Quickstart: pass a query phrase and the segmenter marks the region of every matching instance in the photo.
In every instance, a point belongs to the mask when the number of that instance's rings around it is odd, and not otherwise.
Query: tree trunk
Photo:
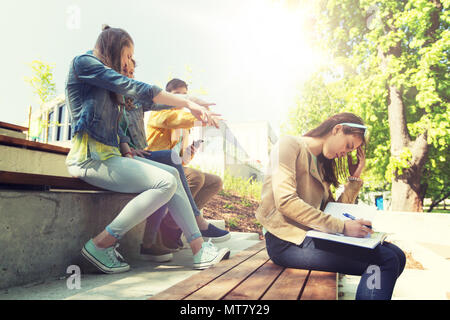
[[[427,131],[417,137],[415,141],[412,141],[407,127],[405,106],[403,102],[401,90],[390,83],[391,76],[387,77],[389,93],[388,112],[391,142],[391,156],[398,157],[406,147],[411,151],[412,157],[409,163],[409,168],[403,171],[401,175],[397,174],[392,181],[392,205],[391,207],[393,211],[418,211],[423,212],[423,200],[425,196],[427,183],[421,184],[421,180],[424,166],[427,160],[428,152]],[[435,32],[439,27],[439,13],[442,9],[442,4],[440,0],[430,0],[433,4],[435,8],[431,14],[431,23],[426,32],[427,39],[423,46],[426,46],[436,40]],[[380,47],[378,52],[381,62],[381,70],[387,73],[387,67],[390,57],[399,57],[401,54],[401,47],[399,42],[385,53]],[[387,27],[386,32],[393,31],[391,28]]]
[[[415,141],[408,144],[408,146],[412,153],[412,157],[409,163],[410,167],[404,171],[401,175],[396,175],[392,182],[392,204],[391,209],[394,211],[406,211],[423,212],[423,201],[426,191],[425,184],[421,183],[423,168],[428,156],[428,147],[426,134],[421,134]],[[396,134],[395,131],[391,129],[391,136]],[[394,154],[391,145],[391,154],[395,156],[397,154]]]
[[[412,157],[409,163],[409,168],[405,169],[401,175],[397,173],[392,181],[392,192],[391,211],[406,211],[423,212],[423,201],[425,190],[421,184],[422,171],[427,158],[428,151],[427,136],[426,132],[412,141],[407,126],[406,115],[401,90],[392,84],[388,84],[389,97],[388,106],[388,117],[390,130],[391,146],[391,156],[398,158],[405,148],[409,148],[411,152]],[[379,47],[379,54],[381,61],[381,68],[383,72],[387,72],[387,66],[390,55],[400,55],[399,46],[386,53]],[[388,83],[391,77],[388,76]]]

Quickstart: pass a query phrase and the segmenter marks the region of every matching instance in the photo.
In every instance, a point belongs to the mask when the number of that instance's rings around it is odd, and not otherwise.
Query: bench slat
[[[268,258],[264,240],[241,252],[230,259],[222,261],[214,267],[200,272],[154,296],[149,300],[218,300],[222,299],[229,300],[297,300],[301,299],[328,300],[337,300],[336,289],[336,273],[287,268],[276,265]]]
[[[2,128],[18,132],[21,132],[28,131],[28,128],[26,127],[21,126],[13,124],[0,121],[0,128]]]
[[[337,300],[337,295],[336,284],[337,282],[336,273],[317,271],[312,271],[309,277],[307,286],[305,288],[301,297],[301,300]]]
[[[191,293],[206,285],[224,273],[234,268],[261,251],[265,249],[265,241],[261,241],[256,244],[240,252],[229,259],[221,261],[220,263],[206,270],[200,272],[188,278],[165,290],[148,299],[150,300],[181,300]]]
[[[0,135],[0,144],[17,147],[24,148],[41,151],[67,155],[71,148],[67,148],[48,144],[37,142],[27,140],[8,136],[4,135]]]
[[[298,300],[304,287],[307,283],[310,270],[286,268],[274,284],[273,284],[262,298],[262,300]]]
[[[63,177],[46,175],[26,173],[15,172],[5,171],[0,171],[0,184],[19,185],[28,186],[45,186],[54,189],[86,190],[97,191],[107,191],[107,190],[91,185],[77,178],[71,177]]]
[[[284,267],[274,264],[270,259],[261,267],[242,283],[223,298],[226,300],[257,300],[261,298],[269,286],[277,279],[280,274],[284,269]]]
[[[268,261],[269,258],[266,250],[262,250],[250,258],[239,265],[239,267],[233,269],[208,284],[208,286],[203,287],[187,297],[185,298],[188,300],[219,300],[253,273],[261,266]]]

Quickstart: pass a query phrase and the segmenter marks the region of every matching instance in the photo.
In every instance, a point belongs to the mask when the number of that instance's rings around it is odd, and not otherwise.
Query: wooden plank
[[[337,277],[336,273],[329,272],[315,271],[311,271],[307,284],[301,296],[301,300],[337,300],[337,288],[336,284],[337,282]]]
[[[265,251],[265,241],[261,241],[256,244],[240,252],[229,259],[225,260],[210,268],[202,271],[184,280],[165,290],[148,299],[150,300],[180,300],[192,293],[203,287],[226,272],[230,271],[263,250]]]
[[[11,137],[4,135],[0,135],[0,144],[12,146],[21,148],[25,148],[35,150],[54,153],[63,154],[67,155],[71,149],[58,146],[37,142],[27,140],[18,138]]]
[[[308,281],[310,270],[297,269],[291,268],[286,268],[261,299],[264,300],[297,300],[300,296],[303,289],[305,285]]]
[[[277,265],[270,260],[261,267],[248,278],[239,285],[223,298],[225,300],[258,300],[263,296],[265,292],[272,284],[276,280],[280,274],[284,269],[284,267]]]
[[[230,291],[255,272],[260,267],[267,262],[269,258],[266,250],[262,250],[252,257],[243,262],[237,267],[223,274],[219,277],[185,298],[187,300],[220,300]]]
[[[20,132],[28,131],[28,128],[26,127],[21,126],[9,123],[3,122],[0,121],[0,128],[3,128],[15,131]]]
[[[0,171],[0,184],[7,185],[13,185],[46,186],[55,189],[85,190],[100,191],[109,191],[104,189],[91,185],[77,178],[71,177],[63,177],[46,175],[25,173],[4,171]]]

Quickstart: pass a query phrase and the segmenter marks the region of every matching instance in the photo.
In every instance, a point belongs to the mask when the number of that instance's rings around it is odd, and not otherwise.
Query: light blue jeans
[[[200,216],[201,213],[196,204],[194,200],[185,175],[184,170],[181,164],[182,160],[176,152],[172,150],[162,150],[158,151],[150,151],[150,155],[145,158],[160,163],[168,165],[174,168],[178,171],[183,187],[186,193],[193,211],[195,217]],[[148,244],[155,244],[157,238],[157,234],[160,227],[162,221],[168,212],[168,208],[166,204],[157,210],[157,211],[147,218],[146,230],[148,230],[148,239],[147,237]]]
[[[166,204],[174,220],[182,230],[188,242],[192,241],[202,236],[198,228],[191,205],[184,189],[178,172],[174,167],[139,157],[130,158],[115,156],[104,161],[93,160],[82,166],[69,166],[68,170],[71,175],[79,178],[92,185],[116,192],[127,193],[139,193],[122,210],[118,215],[105,229],[118,240],[127,232]]]

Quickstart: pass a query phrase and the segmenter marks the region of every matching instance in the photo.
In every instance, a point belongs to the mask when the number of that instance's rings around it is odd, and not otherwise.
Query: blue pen
[[[350,214],[348,213],[343,213],[343,217],[344,216],[352,220],[356,220],[356,218]],[[366,225],[365,225],[367,228],[372,229],[372,226]]]

